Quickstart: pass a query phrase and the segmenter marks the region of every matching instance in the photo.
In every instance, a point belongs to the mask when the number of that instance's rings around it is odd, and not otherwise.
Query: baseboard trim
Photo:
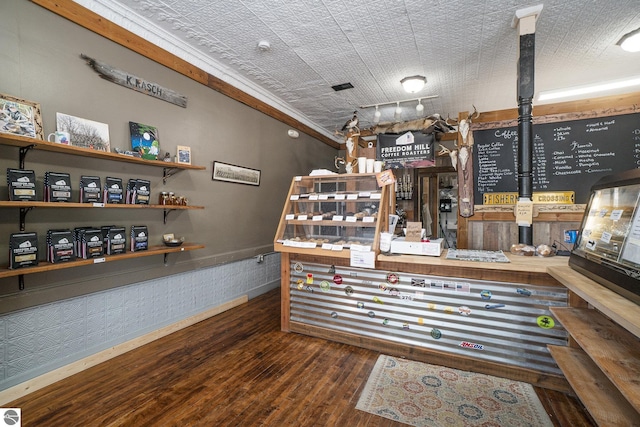
[[[247,302],[249,297],[245,295],[180,321],[104,350],[82,359],[59,368],[9,388],[0,392],[0,405],[4,406],[8,403],[77,373],[134,349],[216,315]]]

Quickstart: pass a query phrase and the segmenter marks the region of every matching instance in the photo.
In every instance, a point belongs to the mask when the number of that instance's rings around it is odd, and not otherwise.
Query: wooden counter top
[[[568,257],[563,257],[555,256],[551,257],[523,256],[513,255],[509,253],[504,253],[510,259],[510,263],[488,262],[480,262],[457,260],[450,260],[446,259],[446,249],[440,257],[413,255],[384,255],[380,254],[377,259],[382,262],[389,262],[438,266],[443,266],[461,268],[479,268],[489,270],[496,270],[518,272],[547,273],[548,267],[560,267],[568,265]]]

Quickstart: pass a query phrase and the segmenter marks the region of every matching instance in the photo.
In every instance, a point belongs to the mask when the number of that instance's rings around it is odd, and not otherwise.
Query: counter
[[[569,391],[569,386],[546,346],[567,346],[568,334],[559,322],[555,321],[550,308],[568,306],[568,289],[546,272],[551,267],[567,267],[567,259],[563,257],[540,258],[508,255],[510,263],[496,263],[447,260],[444,253],[439,257],[377,254],[375,270],[350,267],[348,258],[333,256],[328,250],[316,250],[311,253],[282,252],[282,330],[304,334],[350,344],[416,360],[528,382],[535,385],[563,391]]]

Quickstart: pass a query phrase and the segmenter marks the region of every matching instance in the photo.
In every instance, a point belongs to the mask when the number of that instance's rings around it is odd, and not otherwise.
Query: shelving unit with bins
[[[25,158],[30,150],[39,150],[120,162],[124,162],[157,167],[161,167],[163,171],[163,182],[180,170],[204,170],[206,167],[193,165],[170,162],[148,160],[124,155],[59,144],[32,138],[16,135],[0,133],[0,145],[19,147],[19,168],[24,169]],[[17,276],[19,280],[19,290],[24,289],[24,275],[113,261],[150,256],[159,254],[163,254],[165,265],[168,253],[174,253],[194,250],[204,248],[204,245],[195,243],[185,243],[179,247],[153,246],[146,251],[130,252],[123,254],[106,256],[94,259],[82,259],[56,264],[41,261],[38,266],[11,270],[7,268],[0,268],[0,278],[13,277]],[[109,209],[163,209],[163,218],[165,224],[169,212],[175,210],[182,210],[205,209],[201,206],[179,205],[149,205],[86,203],[70,203],[31,201],[27,202],[19,201],[0,201],[0,208],[18,208],[20,212],[20,230],[24,232],[27,213],[35,208],[80,209],[104,208]]]
[[[329,254],[333,257],[350,258],[350,249],[357,247],[379,253],[379,234],[388,228],[389,218],[389,186],[379,188],[374,174],[342,174],[335,175],[295,177],[292,182],[283,211],[274,243],[275,250],[279,252]]]

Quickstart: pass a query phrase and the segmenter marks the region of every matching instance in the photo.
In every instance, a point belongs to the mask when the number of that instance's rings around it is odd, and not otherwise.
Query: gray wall
[[[164,225],[161,210],[39,209],[28,213],[26,231],[36,231],[40,238],[40,249],[43,254],[46,229],[71,228],[82,225],[148,225],[152,244],[160,243],[162,234],[169,232],[206,245],[206,249],[168,256],[168,265],[164,267],[162,255],[25,276],[25,291],[18,291],[17,278],[0,279],[0,314],[8,312],[125,285],[239,260],[270,251],[278,220],[292,177],[306,174],[314,168],[331,168],[336,150],[304,134],[298,139],[289,139],[286,125],[210,89],[25,0],[0,1],[0,92],[41,103],[45,135],[55,130],[56,111],[109,124],[111,147],[130,148],[128,121],[135,121],[159,127],[160,149],[174,153],[177,145],[192,146],[192,163],[206,167],[206,171],[181,171],[163,185],[161,168],[36,151],[27,154],[25,168],[36,170],[41,200],[41,182],[45,171],[70,172],[77,197],[80,174],[151,179],[153,198],[163,189],[188,197],[190,204],[204,206],[204,210],[172,211]],[[188,96],[188,105],[185,109],[103,80],[79,58],[82,53]],[[211,181],[212,164],[216,160],[262,170],[260,187]],[[18,209],[0,208],[0,253],[8,254],[8,234],[18,231]],[[18,166],[18,148],[0,146],[0,170]],[[0,181],[0,199],[8,199],[6,180]]]

